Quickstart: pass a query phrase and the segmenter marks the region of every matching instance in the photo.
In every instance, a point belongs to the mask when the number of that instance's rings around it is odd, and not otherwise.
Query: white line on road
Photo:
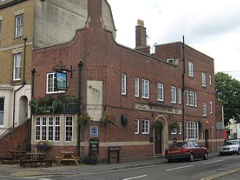
[[[223,161],[225,160],[216,160],[218,161],[214,161],[203,163],[204,164],[210,164]]]
[[[187,166],[184,166],[170,169],[165,170],[167,171],[171,171],[180,169],[187,168],[194,166],[195,165],[191,165]]]
[[[141,176],[131,177],[123,179],[121,180],[129,180],[134,179],[138,179],[142,178],[147,177],[147,175],[143,175]]]

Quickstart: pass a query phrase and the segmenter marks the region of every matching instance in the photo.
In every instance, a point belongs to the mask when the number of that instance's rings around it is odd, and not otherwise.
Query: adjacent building
[[[23,7],[29,3],[32,7],[32,35],[23,33],[20,45],[24,51],[25,44],[29,44],[29,63],[21,63],[21,67],[29,65],[28,70],[23,70],[29,74],[23,80],[29,78],[29,94],[25,100],[25,105],[31,120],[31,145],[33,150],[39,141],[49,141],[53,143],[52,149],[48,150],[48,156],[57,157],[61,151],[73,151],[82,158],[90,153],[96,153],[100,161],[107,161],[109,150],[119,150],[121,161],[150,158],[156,156],[162,156],[166,148],[175,141],[192,140],[206,146],[212,151],[223,140],[222,136],[217,136],[215,106],[214,62],[212,58],[196,50],[182,42],[155,45],[155,52],[150,53],[150,48],[146,43],[146,29],[142,20],[137,20],[136,33],[136,48],[132,49],[117,43],[115,39],[116,31],[110,5],[106,0],[71,0],[67,1],[55,0],[39,0],[29,1],[18,1],[14,6],[21,5],[24,16],[26,11]],[[0,12],[2,23],[5,17],[2,11],[12,7],[7,5]],[[0,96],[4,101],[4,108],[6,103],[6,96],[2,92]],[[0,52],[10,48],[3,48],[1,43]],[[12,87],[11,80],[5,83]],[[7,67],[14,71],[11,63]],[[9,54],[8,62],[13,61]],[[25,83],[19,82],[21,87]],[[4,123],[9,121],[4,118]],[[13,36],[8,38],[15,40]]]

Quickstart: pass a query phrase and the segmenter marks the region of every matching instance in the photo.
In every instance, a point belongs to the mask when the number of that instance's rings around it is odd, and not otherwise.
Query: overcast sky
[[[186,44],[199,51],[213,58],[215,63],[215,73],[220,71],[228,74],[240,81],[240,0],[108,0],[111,7],[114,20],[117,31],[117,42],[131,48],[135,48],[135,28],[138,19],[142,19],[147,30],[148,39],[146,43],[152,47],[155,43],[160,44],[182,41],[184,35]]]

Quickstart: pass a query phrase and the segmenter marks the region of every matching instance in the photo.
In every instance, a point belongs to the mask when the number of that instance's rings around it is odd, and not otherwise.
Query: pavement
[[[53,166],[48,168],[42,167],[29,167],[23,168],[22,166],[21,168],[19,164],[0,164],[0,177],[19,177],[17,178],[26,177],[35,177],[45,175],[57,175],[78,174],[98,172],[109,170],[113,170],[130,168],[147,166],[156,165],[163,163],[168,161],[163,157],[159,157],[157,158],[153,158],[145,160],[140,160],[128,162],[121,162],[121,158],[119,163],[114,163],[110,164],[104,163],[100,163],[96,165],[92,165],[80,164],[80,166],[73,165],[62,165],[62,164],[58,166],[57,165],[53,163]],[[209,153],[209,158],[213,157],[218,155],[218,153]]]

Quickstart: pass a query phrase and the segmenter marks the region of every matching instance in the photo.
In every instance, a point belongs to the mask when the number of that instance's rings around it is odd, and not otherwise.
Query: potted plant
[[[85,164],[89,164],[93,165],[97,164],[98,160],[97,154],[91,153],[88,154],[88,155],[84,157],[83,161]]]
[[[84,113],[80,115],[79,118],[79,123],[80,127],[88,127],[91,120],[91,117],[86,113]]]
[[[47,110],[48,106],[51,106],[53,101],[53,98],[50,96],[44,96],[46,97],[41,97],[37,99],[33,98],[31,100],[29,103],[30,106],[33,107],[34,107],[35,112],[42,112],[46,110]]]
[[[65,111],[67,106],[72,103],[76,103],[77,101],[76,97],[72,95],[67,95],[60,97],[61,105],[63,105],[64,111]]]
[[[155,128],[158,128],[163,129],[164,125],[162,121],[158,120],[156,120],[153,124],[154,129]]]
[[[102,117],[100,121],[101,121],[101,123],[105,125],[108,124],[112,124],[117,127],[119,126],[114,122],[114,118],[110,115],[106,113],[102,116]]]
[[[41,152],[45,152],[50,149],[53,145],[53,143],[48,141],[39,141],[35,146],[35,147],[37,150],[37,151]]]

